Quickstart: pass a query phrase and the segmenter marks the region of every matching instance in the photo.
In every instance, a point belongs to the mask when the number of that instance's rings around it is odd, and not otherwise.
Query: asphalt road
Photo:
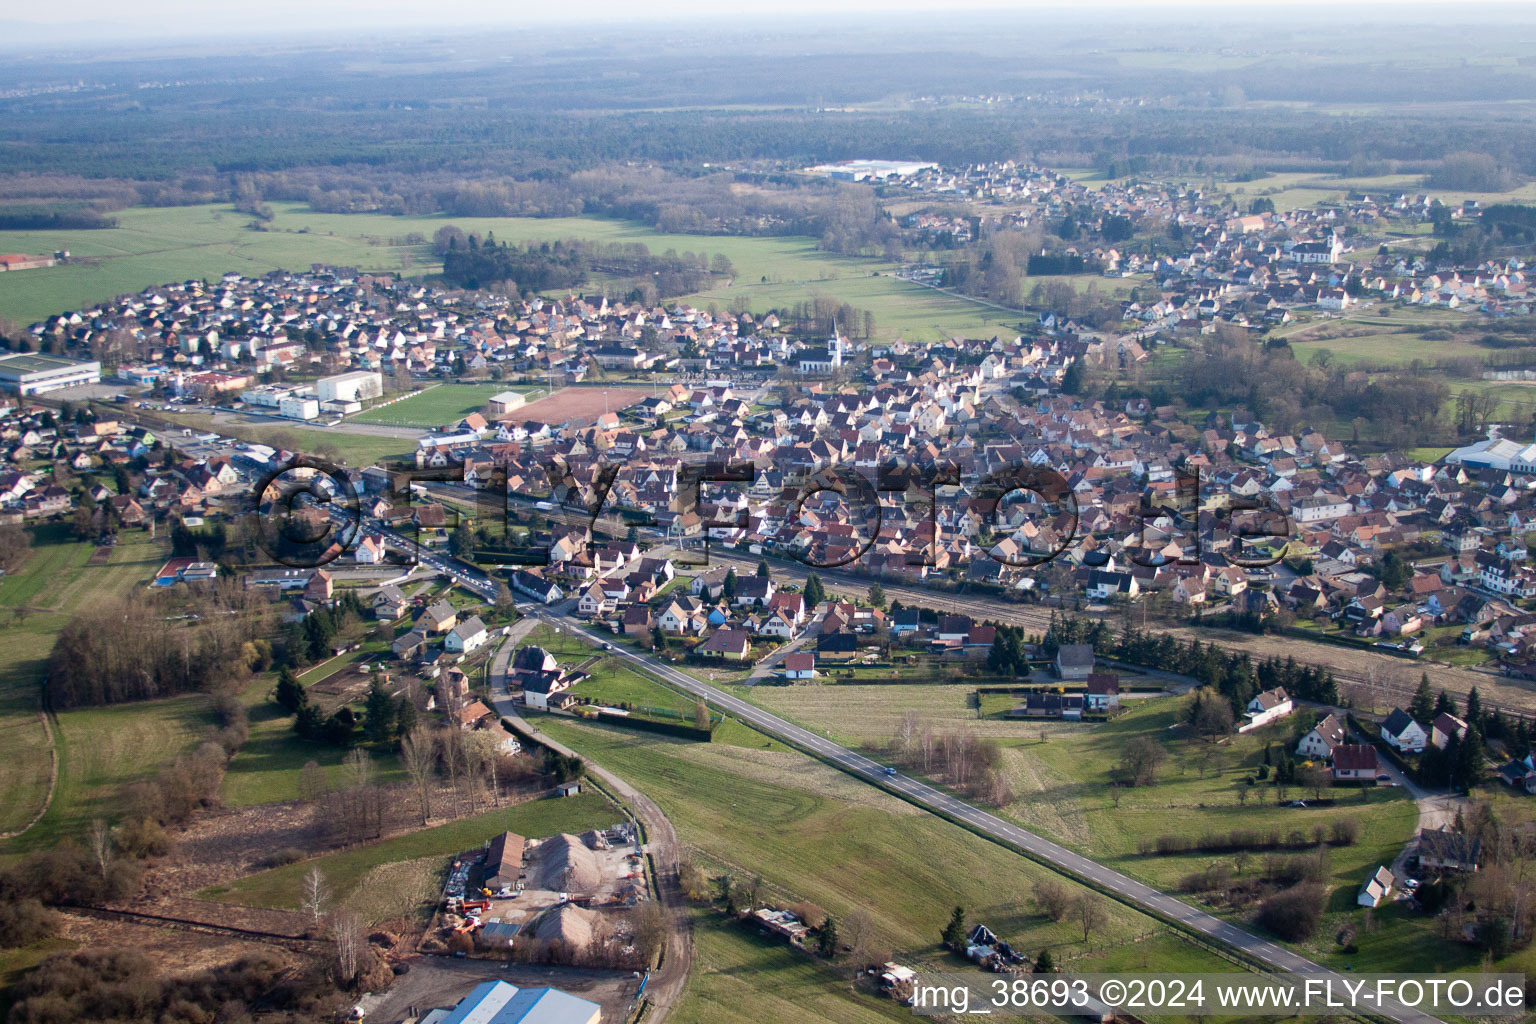
[[[917,804],[953,818],[1140,905],[1283,972],[1330,977],[1342,982],[1343,977],[1281,946],[1205,912],[935,788],[889,769],[884,765],[729,694],[671,666],[615,644],[609,655],[635,664],[680,689],[696,695],[765,733],[808,750],[854,775],[887,787]],[[1430,1024],[1438,1019],[1428,1014],[1402,1007],[1382,1007],[1382,1014],[1405,1024]],[[603,635],[563,618],[557,624],[601,648],[609,643]],[[538,610],[539,617],[558,621]]]

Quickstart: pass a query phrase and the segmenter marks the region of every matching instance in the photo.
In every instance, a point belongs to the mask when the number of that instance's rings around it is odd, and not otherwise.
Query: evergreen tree
[[[722,594],[727,602],[734,598],[737,591],[738,583],[737,575],[733,566],[729,569],[723,582]]]
[[[803,594],[808,613],[826,600],[826,594],[822,582],[817,574],[812,573],[808,576],[804,587]]]
[[[1474,685],[1469,692],[1467,698],[1465,719],[1470,726],[1481,730],[1484,725],[1479,692]]]
[[[415,729],[418,721],[418,713],[415,705],[408,696],[402,696],[396,705],[395,714],[395,732],[397,736],[402,737],[407,735]]]
[[[958,950],[962,948],[965,940],[966,928],[965,911],[962,906],[956,906],[942,934],[941,939],[944,945],[951,949]]]
[[[1457,715],[1457,708],[1454,700],[1446,690],[1442,689],[1437,697],[1435,707],[1435,714],[1443,714]]]
[[[875,608],[884,609],[886,602],[886,597],[882,587],[879,583],[873,583],[868,590],[868,599],[870,604]]]
[[[301,737],[307,739],[319,739],[324,727],[324,720],[318,708],[314,705],[307,702],[300,706],[295,715],[294,730]]]
[[[1427,724],[1432,721],[1435,715],[1435,707],[1432,689],[1426,672],[1421,674],[1421,680],[1408,709],[1411,716],[1420,723]]]
[[[1074,359],[1068,366],[1063,375],[1060,387],[1063,394],[1073,396],[1081,394],[1085,383],[1085,370],[1081,359]]]
[[[1048,949],[1042,949],[1035,959],[1034,973],[1039,974],[1045,974],[1054,973],[1056,969],[1052,955]]]
[[[837,952],[838,942],[835,918],[828,915],[820,931],[817,949],[819,955],[827,959],[834,958]]]
[[[365,705],[365,721],[368,738],[375,743],[387,742],[395,733],[396,721],[396,708],[394,702],[384,687],[381,681],[376,675],[371,682]]]
[[[285,665],[280,669],[274,695],[275,702],[288,714],[296,714],[307,702],[307,693],[290,668]]]
[[[1475,725],[1469,725],[1466,734],[1457,746],[1454,761],[1451,767],[1452,783],[1459,788],[1470,790],[1481,778],[1484,769],[1485,755],[1484,746],[1480,732]]]
[[[759,578],[768,578],[771,574],[771,570],[765,558],[760,560],[756,568],[756,576]]]

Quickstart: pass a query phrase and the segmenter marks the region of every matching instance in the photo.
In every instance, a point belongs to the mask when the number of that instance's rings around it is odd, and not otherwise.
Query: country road
[[[961,822],[982,833],[1087,880],[1100,887],[1283,972],[1324,976],[1342,983],[1343,977],[1289,950],[1024,829],[927,784],[895,772],[884,765],[770,713],[649,656],[616,645],[610,656],[629,662],[680,689],[700,697],[760,731],[816,755],[860,779],[889,788],[915,804]],[[1381,1012],[1395,1021],[1427,1024],[1438,1019],[1425,1013],[1399,1006],[1381,1007]],[[601,648],[607,642],[603,636],[569,619],[557,620],[561,627]],[[534,613],[554,625],[556,618],[541,610]]]
[[[588,771],[629,803],[646,830],[646,848],[655,863],[655,880],[661,903],[670,920],[667,949],[661,965],[653,972],[645,993],[652,1007],[646,1019],[653,1024],[660,1024],[681,999],[693,962],[692,920],[679,887],[678,876],[681,850],[674,826],[655,802],[620,776],[588,759]],[[509,697],[505,673],[513,650],[541,619],[527,616],[516,623],[493,658],[491,669],[492,700],[497,713],[523,736],[568,757],[576,753],[546,735],[521,716],[519,707]]]

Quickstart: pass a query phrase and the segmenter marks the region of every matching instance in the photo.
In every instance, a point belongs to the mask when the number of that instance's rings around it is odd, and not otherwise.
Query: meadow
[[[624,777],[659,804],[703,866],[726,867],[739,875],[758,875],[775,892],[816,902],[838,917],[860,908],[870,912],[878,938],[906,962],[948,962],[936,941],[953,905],[963,905],[971,922],[985,922],[1001,935],[1032,951],[1049,946],[1059,961],[1108,955],[1128,943],[1167,933],[1163,926],[1131,908],[1108,903],[1109,925],[1086,943],[1070,922],[1055,923],[1030,909],[1033,883],[1056,875],[1051,870],[794,751],[763,751],[688,742],[572,721],[540,720],[543,731]],[[1210,966],[1216,961],[1187,943],[1175,942],[1175,948]]]
[[[0,611],[10,616],[6,643],[0,646],[0,734],[7,756],[0,760],[0,788],[8,797],[0,803],[0,831],[15,831],[31,821],[48,798],[50,768],[49,739],[38,716],[40,683],[55,634],[72,616],[148,582],[170,551],[168,542],[128,531],[104,564],[88,564],[95,546],[73,540],[66,524],[47,523],[29,527],[34,543],[22,569],[0,580]],[[210,720],[205,697],[192,696],[110,709],[74,709],[57,714],[52,742],[58,758],[58,777],[51,804],[36,825],[19,837],[0,842],[0,855],[23,852],[85,829],[93,817],[111,814],[111,798],[123,783],[152,774],[162,764],[191,747]]]
[[[989,716],[979,720],[967,686],[862,686],[758,687],[747,696],[766,708],[864,749],[880,749],[908,709],[945,731],[963,728],[999,741],[1017,798],[1002,812],[1025,827],[1092,856],[1111,867],[1166,890],[1213,860],[1207,855],[1149,857],[1140,853],[1140,843],[1171,831],[1184,835],[1224,832],[1236,827],[1309,833],[1315,825],[1350,819],[1360,826],[1358,843],[1331,850],[1331,883],[1351,900],[1362,878],[1379,863],[1390,863],[1417,826],[1417,810],[1398,788],[1338,789],[1334,806],[1295,809],[1279,806],[1272,787],[1246,786],[1246,779],[1262,763],[1265,746],[1291,743],[1294,722],[1281,722],[1258,732],[1233,737],[1212,748],[1203,743],[1171,739],[1184,707],[1182,698],[1159,698],[1129,702],[1127,712],[1106,724],[1038,723],[994,717],[1013,702],[999,698],[981,708]],[[1155,785],[1124,790],[1117,806],[1108,789],[1110,774],[1128,740],[1146,736],[1165,744],[1168,756]],[[1249,791],[1246,803],[1236,799],[1239,788]]]
[[[757,237],[666,234],[637,223],[594,218],[459,218],[315,213],[302,203],[273,203],[274,219],[261,230],[250,229],[251,218],[223,205],[164,208],[132,208],[117,212],[118,228],[90,231],[0,231],[0,250],[19,252],[71,251],[70,264],[0,276],[0,316],[21,324],[170,281],[215,277],[230,271],[254,276],[278,268],[303,269],[316,262],[417,276],[438,272],[440,265],[429,244],[412,240],[413,236],[427,238],[447,223],[509,243],[580,238],[601,242],[643,243],[658,253],[669,249],[727,255],[738,271],[734,279],[706,292],[684,298],[701,305],[743,303],[760,310],[825,295],[874,311],[879,335],[930,341],[956,334],[987,335],[1016,329],[1020,317],[886,276],[892,264],[819,251],[810,237]]]

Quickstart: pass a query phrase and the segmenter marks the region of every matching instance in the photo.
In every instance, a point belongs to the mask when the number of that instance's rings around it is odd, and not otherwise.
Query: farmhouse
[[[1089,675],[1085,693],[1086,708],[1090,711],[1101,712],[1115,709],[1119,707],[1120,684],[1118,675],[1113,673],[1102,673],[1094,672]]]

